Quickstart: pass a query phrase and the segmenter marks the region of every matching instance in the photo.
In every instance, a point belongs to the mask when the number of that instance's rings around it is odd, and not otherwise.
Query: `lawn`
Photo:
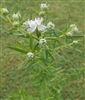
[[[78,26],[80,33],[79,31],[78,35],[85,35],[85,30],[84,21],[85,15],[84,17],[85,9],[85,2],[82,0],[52,0],[54,1],[46,0],[6,0],[1,0],[0,6],[3,7],[7,7],[10,12],[13,13],[17,11],[19,9],[21,13],[22,16],[24,16],[23,14],[27,14],[26,15],[24,18],[24,20],[28,19],[30,15],[29,16],[30,10],[33,14],[33,18],[37,15],[35,11],[35,9],[39,11],[39,7],[42,1],[43,2],[47,2],[50,6],[52,13],[53,14],[49,15],[49,19],[55,23],[57,29],[59,29],[63,31],[66,27],[67,24],[75,24]],[[10,25],[1,19],[0,28],[0,48],[1,46],[0,53],[0,59],[1,57],[0,64],[0,76],[1,80],[0,85],[0,98],[4,100],[5,98],[13,92],[18,91],[22,88],[27,88],[28,90],[28,81],[27,79],[28,75],[27,71],[25,74],[23,70],[19,70],[18,67],[23,60],[24,59],[13,51],[6,47],[9,45],[12,45],[14,39],[21,41],[23,41],[22,38],[20,38],[8,34],[4,31],[10,27]],[[63,55],[66,60],[62,59],[56,58],[56,66],[61,66],[66,67],[67,71],[71,74],[71,70],[78,74],[76,76],[74,75],[72,76],[67,80],[62,92],[62,94],[63,100],[85,100],[85,87],[84,80],[85,76],[84,71],[85,62],[84,57],[84,50],[85,52],[84,44],[85,46],[84,38],[81,39],[83,40],[77,47],[76,45],[76,49],[80,49],[80,51],[73,49],[68,49],[61,50],[61,54]],[[82,70],[82,71],[79,70],[83,69]]]

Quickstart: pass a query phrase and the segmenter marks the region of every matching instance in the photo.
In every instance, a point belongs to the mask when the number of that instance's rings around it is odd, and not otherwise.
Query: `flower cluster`
[[[76,25],[74,24],[72,24],[70,25],[71,31],[78,32],[78,29]]]
[[[33,59],[34,58],[34,54],[32,52],[28,52],[27,55],[29,59]]]
[[[27,30],[28,33],[32,33],[35,32],[36,29],[38,29],[38,31],[43,31],[47,29],[51,30],[55,29],[55,25],[51,22],[48,23],[47,26],[46,26],[42,24],[43,20],[43,18],[35,18],[35,20],[29,20],[28,18],[28,21],[25,21],[22,26],[25,30]]]
[[[65,72],[65,68],[62,68],[62,66],[58,66],[61,64],[58,65],[59,58],[61,62],[62,61],[67,60],[63,57],[63,53],[61,54],[60,52],[66,51],[62,49],[64,48],[67,49],[68,47],[72,47],[72,45],[76,45],[77,44],[81,41],[73,39],[77,36],[73,36],[74,31],[75,32],[78,32],[78,29],[76,25],[74,24],[69,25],[69,27],[67,27],[65,31],[61,31],[57,29],[56,28],[55,24],[50,20],[50,21],[47,20],[49,12],[49,5],[48,5],[45,3],[41,3],[40,8],[39,17],[33,18],[35,19],[31,19],[25,20],[23,23],[23,18],[25,17],[22,18],[19,12],[15,13],[9,14],[9,10],[8,12],[7,8],[0,8],[1,14],[2,12],[2,17],[11,24],[12,24],[12,27],[7,30],[8,32],[8,33],[16,35],[20,37],[19,40],[20,41],[19,43],[16,39],[15,43],[15,47],[8,47],[19,52],[23,54],[25,60],[21,65],[19,68],[26,69],[26,71],[24,70],[28,74],[30,75],[26,76],[26,79],[30,81],[30,87],[27,88],[34,87],[30,93],[29,95],[27,92],[27,97],[24,99],[22,95],[22,98],[25,100],[38,100],[46,100],[50,99],[55,100],[63,100],[62,95],[60,90],[62,89],[62,82],[66,83],[65,82],[65,75],[67,80],[68,71],[66,75],[64,72]],[[46,89],[45,90],[42,88],[46,87]],[[56,91],[57,93],[59,95],[56,95]],[[59,81],[59,82],[56,81],[60,80]],[[47,94],[46,95],[46,96],[43,95]],[[14,99],[16,100],[18,98]],[[77,46],[73,46],[75,47]],[[56,62],[57,60],[57,64]],[[78,52],[78,49],[77,50]]]
[[[45,38],[41,38],[39,42],[40,45],[45,45],[46,43],[46,39]]]
[[[47,29],[51,30],[55,29],[55,25],[51,22],[50,21],[47,25]]]
[[[22,26],[22,29],[23,27],[26,31],[29,27],[28,21],[25,21]]]
[[[49,5],[48,5],[45,3],[41,3],[40,7],[41,11],[39,12],[39,16],[44,17],[47,12],[49,9]]]
[[[19,19],[21,16],[19,12],[17,13],[12,15],[13,20],[19,20]]]
[[[46,12],[49,8],[48,6],[50,6],[45,3],[41,3],[40,7],[42,11],[38,14],[42,17],[35,18],[34,20],[29,20],[29,19],[23,23],[22,27],[29,33],[32,33],[36,31],[37,28],[39,32],[40,30],[40,32],[46,30],[46,29],[51,30],[52,30],[56,27],[55,26],[52,22],[48,22],[47,26],[42,24],[44,20],[43,16],[44,16]],[[19,16],[15,16],[16,18]]]
[[[13,25],[14,26],[16,27],[19,26],[19,20],[21,17],[20,13],[19,12],[17,13],[12,15]]]
[[[7,16],[8,12],[7,8],[2,8],[2,12],[5,16],[6,14]]]
[[[29,28],[26,30],[30,33],[31,33],[35,31],[36,29],[37,27],[38,29],[38,31],[44,31],[46,28],[46,26],[42,24],[43,20],[43,18],[35,18],[35,20],[28,20]]]
[[[43,20],[43,18],[35,18],[35,20],[29,20],[28,18],[28,21],[25,21],[22,26],[25,30],[26,28],[28,33],[33,33],[37,28],[39,32],[40,31],[44,31],[46,28],[46,26],[42,24]]]
[[[47,39],[43,35],[44,32],[50,31],[55,29],[55,24],[53,22],[49,21],[46,26],[46,22],[44,26],[44,24],[45,16],[44,18],[45,14],[48,14],[49,9],[49,5],[48,5],[45,3],[41,3],[40,7],[41,11],[39,12],[39,16],[41,16],[32,20],[28,19],[28,20],[22,23],[21,21],[20,23],[21,15],[19,12],[12,14],[11,19],[12,17],[12,24],[15,28],[16,27],[20,26],[21,22],[22,24],[21,28],[23,28],[25,32],[26,30],[28,34],[35,33],[36,33],[38,39],[38,43],[40,46],[47,47],[47,44],[49,44]],[[78,29],[76,25],[75,24],[71,24],[68,29],[65,35],[63,36],[67,35],[65,36],[70,36],[71,38],[74,32],[78,32]],[[27,53],[28,57],[28,58],[33,59],[34,57],[34,53],[33,52],[29,52]],[[9,13],[10,12],[6,9],[8,8],[2,8],[1,12],[5,15]],[[75,40],[71,43],[73,44],[77,44],[78,42],[79,41]],[[55,39],[55,37],[52,38]]]
[[[74,32],[78,32],[78,29],[76,25],[75,24],[71,24],[69,30],[66,34],[68,36],[72,36]]]
[[[41,7],[40,5],[41,10],[43,10],[44,11],[49,9],[48,5],[45,3],[41,3]]]

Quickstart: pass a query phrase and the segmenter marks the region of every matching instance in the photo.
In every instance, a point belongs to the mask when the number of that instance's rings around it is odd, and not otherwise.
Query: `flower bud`
[[[12,16],[13,20],[15,20],[19,18],[18,15],[19,14],[13,14]]]
[[[45,11],[49,9],[47,4],[45,3],[41,3],[41,7],[40,5],[41,10],[44,10]]]
[[[70,25],[71,31],[78,32],[78,29],[76,25],[74,24],[72,24]]]
[[[46,39],[42,38],[41,38],[39,42],[40,45],[45,45],[46,43]]]
[[[74,39],[73,44],[77,44],[78,42],[79,41],[75,40]]]
[[[72,33],[71,32],[67,32],[66,35],[68,36],[72,36]]]
[[[44,17],[45,13],[45,11],[43,11],[39,13],[40,18],[41,17]]]
[[[35,55],[31,52],[28,52],[27,55],[29,59],[32,59],[34,56]]]
[[[18,25],[19,27],[19,22],[13,22],[13,26],[17,27]]]
[[[75,26],[74,31],[77,32],[78,30],[77,26],[76,28]]]
[[[51,22],[50,21],[47,25],[47,29],[51,30],[55,29],[55,25]]]
[[[18,13],[17,13],[19,18],[21,18],[21,15],[19,11]]]
[[[2,13],[6,15],[7,13],[8,15],[8,11],[7,8],[2,8]]]
[[[21,16],[19,12],[17,14],[13,14],[12,16],[13,20],[18,20]]]
[[[28,21],[26,21],[22,24],[22,29],[23,27],[26,31],[29,27]]]

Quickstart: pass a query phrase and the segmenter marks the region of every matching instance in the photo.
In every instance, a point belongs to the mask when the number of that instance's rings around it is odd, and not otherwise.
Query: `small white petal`
[[[36,25],[41,25],[41,24],[43,20],[43,18],[35,18],[35,20],[34,20]]]
[[[36,30],[36,27],[30,27],[32,28],[28,28],[27,31],[27,32],[32,33]]]
[[[38,30],[40,31],[44,31],[46,28],[47,27],[43,25],[39,25],[41,26],[38,26]]]
[[[29,19],[28,23],[30,27],[35,27],[36,26],[34,21],[31,20],[31,22]]]

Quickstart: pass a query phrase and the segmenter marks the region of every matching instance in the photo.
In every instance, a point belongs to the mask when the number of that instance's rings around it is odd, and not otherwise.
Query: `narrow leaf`
[[[12,49],[19,52],[26,54],[29,52],[26,51],[21,49],[8,46],[8,48]]]

